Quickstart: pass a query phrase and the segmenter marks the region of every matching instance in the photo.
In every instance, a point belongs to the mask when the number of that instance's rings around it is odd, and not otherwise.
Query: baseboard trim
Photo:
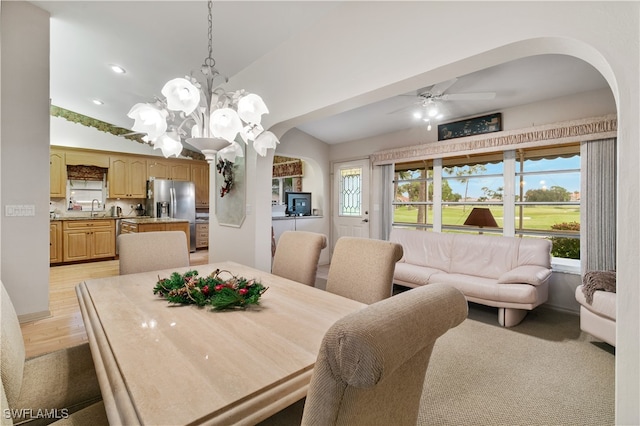
[[[18,315],[18,319],[21,324],[23,323],[32,322],[52,317],[51,311],[47,310],[47,311],[36,312],[22,315]]]

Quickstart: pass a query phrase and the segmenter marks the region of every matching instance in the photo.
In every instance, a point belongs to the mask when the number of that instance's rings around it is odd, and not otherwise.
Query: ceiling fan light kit
[[[145,133],[143,140],[153,145],[154,149],[160,149],[165,157],[173,155],[177,157],[183,150],[182,139],[204,153],[206,161],[216,162],[216,155],[224,160],[234,162],[236,157],[244,155],[239,142],[247,144],[251,141],[258,154],[265,157],[268,149],[275,149],[279,141],[273,133],[265,130],[261,125],[261,116],[269,112],[266,105],[260,96],[241,90],[226,92],[220,85],[226,83],[227,79],[220,74],[215,67],[215,61],[212,56],[212,0],[208,4],[208,55],[200,69],[201,75],[197,78],[192,75],[184,78],[175,78],[165,84],[161,92],[165,99],[156,98],[155,103],[139,103],[133,106],[127,116],[135,120],[132,129],[137,132]]]
[[[453,94],[448,94],[444,92],[457,82],[457,77],[417,91],[416,95],[402,95],[405,96],[417,96],[419,108],[413,112],[413,117],[427,123],[427,131],[432,130],[431,120],[441,120],[444,116],[443,109],[446,113],[446,108],[441,104],[448,101],[481,100],[487,100],[494,99],[496,95],[494,92],[461,93]],[[416,108],[414,107],[404,107],[389,114],[400,112],[409,108]]]

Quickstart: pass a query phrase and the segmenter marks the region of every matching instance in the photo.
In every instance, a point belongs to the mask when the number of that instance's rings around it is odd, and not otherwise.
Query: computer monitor
[[[312,211],[311,196],[311,192],[286,192],[285,194],[287,207],[286,214],[292,216],[310,216]]]

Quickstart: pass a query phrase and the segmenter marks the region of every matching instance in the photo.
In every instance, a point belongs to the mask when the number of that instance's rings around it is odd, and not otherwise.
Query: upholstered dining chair
[[[259,426],[288,425],[321,426],[328,425],[374,425],[414,426],[417,422],[426,372],[436,340],[450,329],[457,326],[467,317],[468,305],[462,292],[448,285],[436,283],[406,291],[390,298],[370,305],[339,320],[327,331],[321,344],[306,398],[264,420]]]
[[[403,257],[403,249],[401,245],[387,241],[373,239],[350,237],[340,237],[337,242],[332,256],[328,274],[326,290],[354,300],[369,304],[382,300],[391,296],[392,292],[395,264]]]
[[[285,231],[280,237],[277,244],[272,267],[272,274],[286,278],[311,286],[315,285],[318,263],[321,250],[327,246],[327,239],[324,234],[304,231]]]
[[[0,293],[0,377],[2,397],[0,403],[2,407],[0,425],[16,423],[34,425],[53,423],[57,418],[61,424],[71,425],[76,424],[107,425],[108,423],[92,358],[88,343],[73,347],[59,350],[31,358],[25,358],[25,348],[18,318],[15,309],[3,284]],[[46,412],[51,418],[47,419]]]
[[[185,267],[190,265],[189,252],[185,233],[181,231],[160,231],[158,232],[150,232],[122,234],[118,236],[119,266],[119,273],[122,275],[170,268]]]

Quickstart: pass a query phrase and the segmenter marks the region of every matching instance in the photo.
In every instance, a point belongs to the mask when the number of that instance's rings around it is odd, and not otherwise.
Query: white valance
[[[411,161],[446,157],[453,155],[464,155],[474,153],[491,152],[536,146],[554,145],[572,142],[581,142],[602,139],[613,138],[617,137],[617,118],[615,114],[606,116],[589,118],[543,125],[520,129],[459,138],[455,139],[380,151],[372,154],[371,158],[373,165],[380,165]]]

